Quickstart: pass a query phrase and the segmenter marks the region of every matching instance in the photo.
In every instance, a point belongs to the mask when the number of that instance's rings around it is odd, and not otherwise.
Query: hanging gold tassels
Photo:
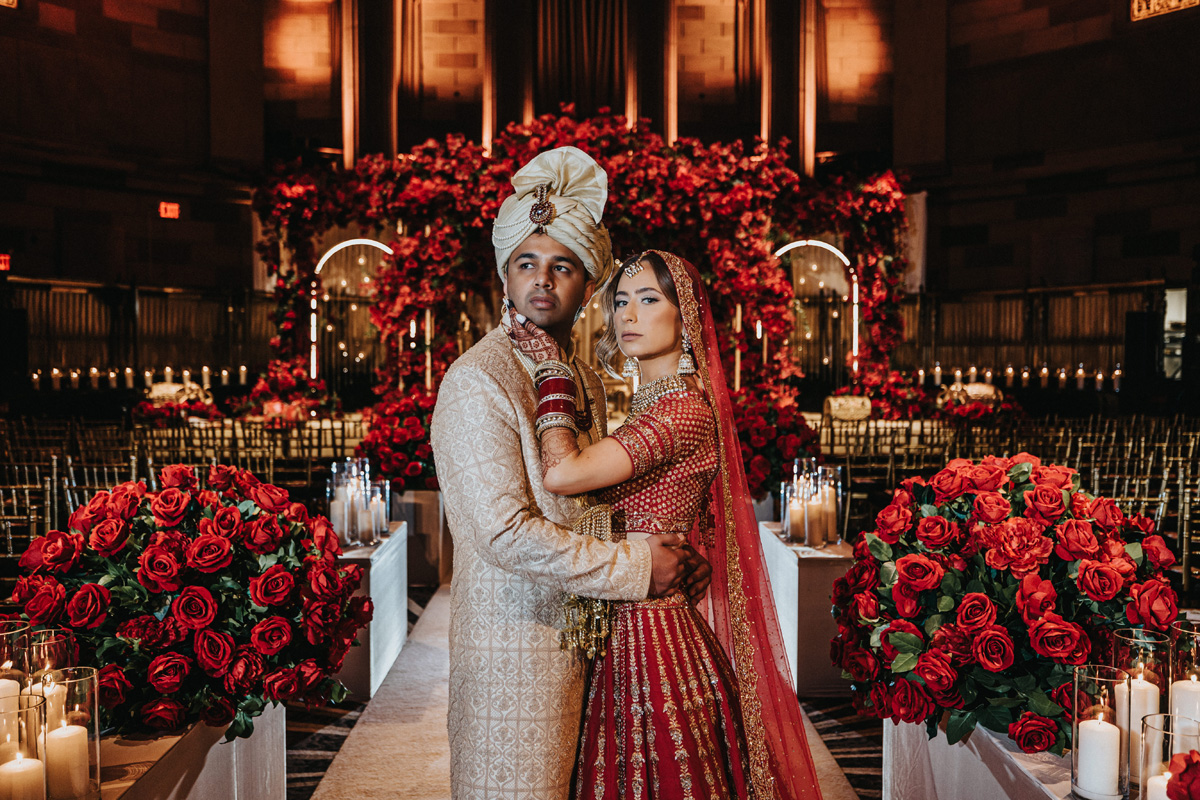
[[[576,650],[588,659],[606,654],[606,642],[611,632],[612,605],[610,601],[567,594],[564,598],[565,625],[560,634],[560,648],[564,650]],[[576,534],[588,535],[603,541],[612,541],[612,508],[608,505],[598,505],[587,508],[577,520],[573,530]]]

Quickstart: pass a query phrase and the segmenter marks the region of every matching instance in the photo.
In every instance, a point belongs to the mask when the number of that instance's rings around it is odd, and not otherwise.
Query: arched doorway
[[[852,379],[859,348],[859,286],[849,258],[843,253],[833,236],[796,240],[775,251],[776,257],[788,256],[793,290],[793,337],[789,343],[792,360],[809,377],[834,388]],[[847,353],[852,363],[847,370]]]

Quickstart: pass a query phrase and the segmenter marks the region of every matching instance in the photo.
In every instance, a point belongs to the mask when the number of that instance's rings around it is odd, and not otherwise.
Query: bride
[[[784,652],[745,478],[711,311],[696,268],[671,253],[649,251],[627,261],[602,297],[608,330],[599,350],[606,361],[619,348],[626,357],[626,373],[640,369],[642,384],[633,397],[631,418],[610,436],[580,451],[573,429],[575,392],[571,372],[560,363],[553,341],[524,317],[514,316],[514,330],[528,342],[523,350],[542,354],[534,375],[539,394],[538,425],[546,489],[562,496],[590,493],[612,509],[611,536],[634,538],[682,532],[714,565],[709,597],[697,608],[682,594],[613,606],[610,619],[595,600],[574,610],[592,622],[594,638],[608,634],[591,666],[573,793],[575,800],[753,798],[757,800],[819,800],[820,794]]]

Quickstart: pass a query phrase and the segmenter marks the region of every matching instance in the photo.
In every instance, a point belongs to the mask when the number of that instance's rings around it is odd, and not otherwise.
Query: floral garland
[[[860,284],[865,333],[859,371],[883,370],[899,336],[898,291],[904,261],[897,255],[903,222],[903,193],[890,171],[861,184],[845,179],[819,185],[788,168],[784,149],[761,142],[748,149],[740,143],[706,145],[688,138],[669,145],[642,120],[634,124],[605,110],[596,118],[577,120],[570,105],[560,115],[544,115],[525,125],[511,124],[495,138],[490,153],[459,135],[425,142],[398,158],[364,157],[349,171],[331,166],[303,171],[294,165],[278,171],[253,197],[264,231],[257,248],[276,284],[275,351],[284,360],[301,352],[308,298],[319,289],[314,242],[330,227],[358,222],[364,229],[396,231],[389,246],[393,249],[376,281],[371,319],[379,328],[388,356],[376,389],[384,398],[429,374],[434,389],[459,351],[457,333],[471,293],[494,286],[494,257],[489,230],[515,171],[540,151],[571,144],[591,153],[608,172],[610,183],[606,219],[617,255],[629,255],[653,246],[672,250],[695,264],[708,284],[727,359],[740,348],[743,385],[777,385],[788,362],[780,350],[766,360],[733,330],[734,310],[740,305],[774,342],[782,342],[792,334],[791,278],[772,254],[781,244],[826,231],[841,236]],[[428,309],[433,323],[426,367],[424,315]],[[405,338],[415,325],[419,336]]]
[[[391,477],[393,490],[420,489],[436,490],[438,486],[428,433],[437,394],[424,391],[423,385],[416,385],[405,395],[396,395],[381,401],[367,414],[368,432],[356,450],[356,456],[370,458],[373,472]]]
[[[796,393],[780,387],[761,386],[752,389],[748,388],[734,398],[733,413],[742,451],[749,491],[754,498],[761,499],[769,493],[777,492],[780,485],[791,473],[790,466],[796,458],[815,457],[819,455],[819,434],[807,422],[796,403]]]

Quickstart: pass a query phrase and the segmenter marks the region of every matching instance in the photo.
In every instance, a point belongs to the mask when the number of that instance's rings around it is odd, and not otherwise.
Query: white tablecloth
[[[883,799],[889,800],[1060,800],[1071,797],[1070,780],[1070,756],[1060,757],[1048,753],[1028,754],[1021,752],[1011,739],[979,727],[963,742],[950,746],[941,730],[933,740],[929,741],[924,724],[894,724],[889,720],[884,722],[883,759]]]

